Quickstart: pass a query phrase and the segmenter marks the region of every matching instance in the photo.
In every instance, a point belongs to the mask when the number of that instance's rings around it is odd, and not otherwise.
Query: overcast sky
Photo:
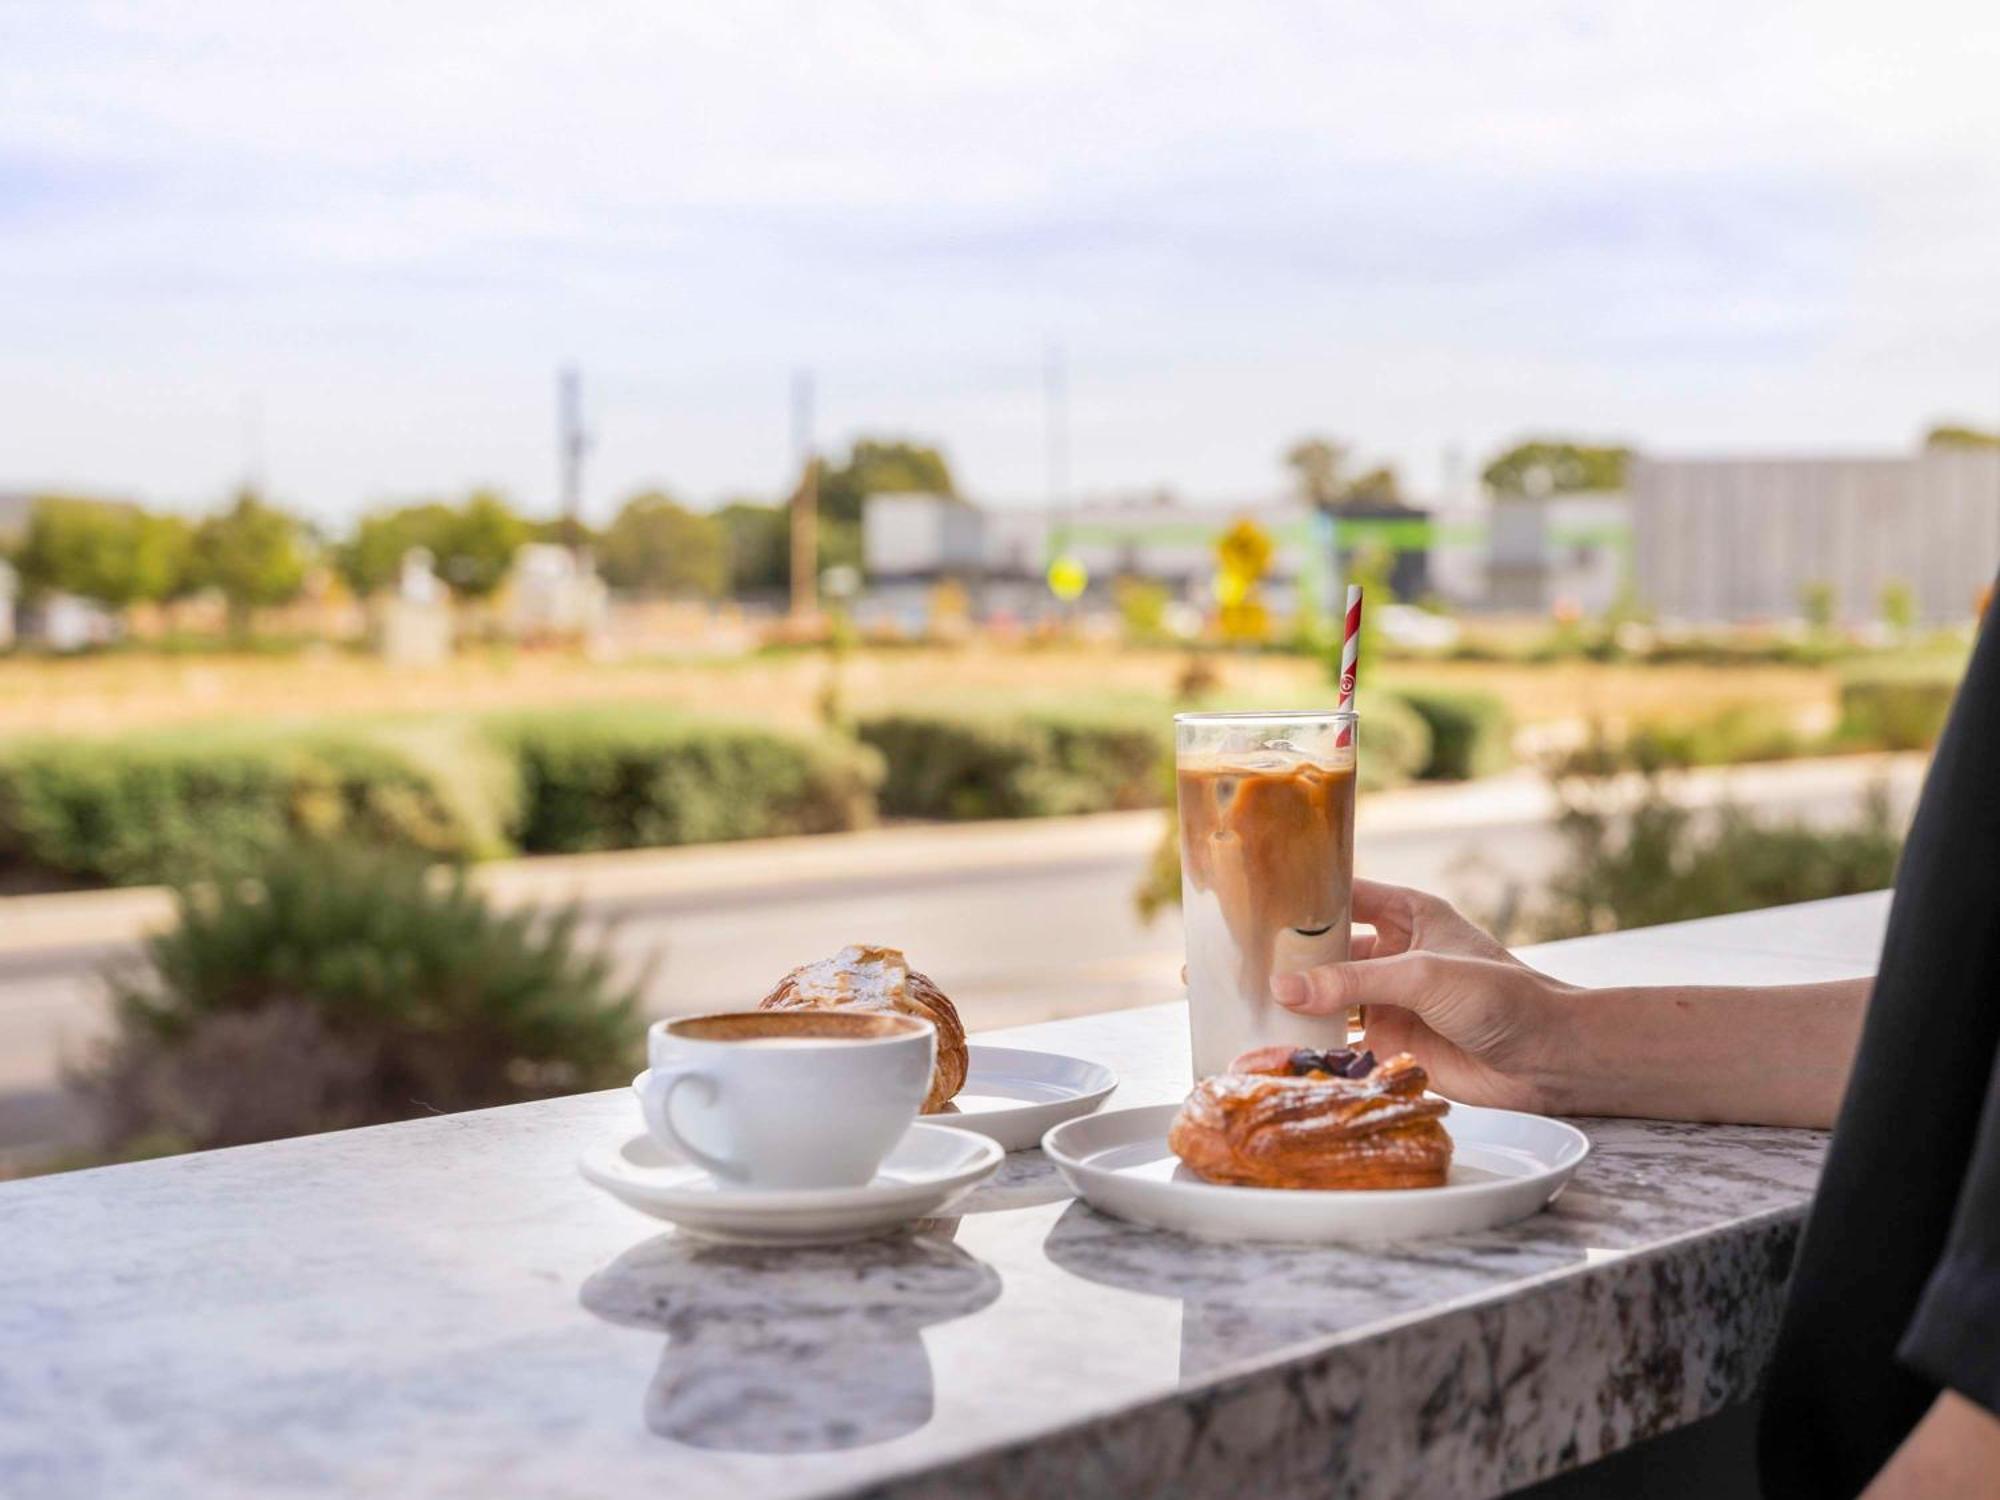
[[[700,502],[777,489],[789,465],[788,372],[815,370],[821,443],[882,430],[939,440],[974,494],[1024,502],[1044,491],[1043,350],[1068,350],[1073,486],[1082,493],[1158,487],[1215,500],[1273,491],[1281,448],[1304,431],[1338,433],[1432,493],[1454,447],[1471,463],[1527,429],[1626,439],[1665,451],[1900,450],[1935,416],[2000,417],[2000,6],[1973,4],[1524,3],[826,3],[150,3],[0,0],[0,489],[60,484],[197,507],[259,463],[279,495],[331,520],[385,500],[492,482],[543,508],[554,490],[554,371],[576,360],[597,440],[587,481],[594,512],[653,482]]]

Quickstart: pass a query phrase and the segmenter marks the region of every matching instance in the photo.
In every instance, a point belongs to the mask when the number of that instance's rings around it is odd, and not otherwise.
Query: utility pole
[[[1052,341],[1046,346],[1044,368],[1046,485],[1051,518],[1051,556],[1067,554],[1070,523],[1069,480],[1069,441],[1068,382],[1065,350],[1059,342]]]
[[[558,427],[560,490],[564,538],[571,551],[580,557],[583,550],[583,530],[580,518],[583,477],[583,460],[590,442],[583,426],[579,370],[573,365],[560,369],[558,380]]]
[[[794,459],[801,476],[790,504],[790,611],[795,621],[804,621],[817,614],[817,579],[818,459],[814,448],[813,427],[814,382],[810,370],[794,371],[791,392],[791,412]]]

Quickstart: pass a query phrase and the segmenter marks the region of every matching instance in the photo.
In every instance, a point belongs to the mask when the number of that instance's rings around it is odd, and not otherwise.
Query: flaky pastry
[[[1450,1105],[1426,1094],[1427,1075],[1408,1053],[1394,1056],[1360,1077],[1346,1077],[1317,1067],[1296,1073],[1272,1051],[1238,1060],[1270,1070],[1223,1073],[1199,1081],[1170,1128],[1168,1145],[1190,1170],[1210,1182],[1271,1188],[1392,1189],[1440,1186],[1445,1182],[1452,1155],[1452,1138],[1440,1122]]]
[[[909,968],[902,951],[886,947],[850,945],[831,957],[803,965],[789,973],[759,1005],[764,1010],[845,1009],[899,1012],[931,1021],[937,1032],[937,1052],[931,1087],[922,1107],[925,1113],[937,1111],[959,1092],[965,1080],[968,1063],[965,1033],[953,1002],[926,976]]]

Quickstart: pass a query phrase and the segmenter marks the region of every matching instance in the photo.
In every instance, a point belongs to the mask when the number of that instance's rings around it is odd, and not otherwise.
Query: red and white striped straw
[[[1360,584],[1350,584],[1347,589],[1337,707],[1340,712],[1351,712],[1354,706],[1358,652],[1358,640],[1361,620],[1363,591]],[[1345,748],[1353,742],[1353,727],[1351,721],[1342,724],[1336,736],[1336,747]]]

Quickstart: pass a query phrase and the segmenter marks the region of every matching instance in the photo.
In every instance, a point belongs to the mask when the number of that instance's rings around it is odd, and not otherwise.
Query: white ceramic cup
[[[648,1031],[649,1069],[633,1083],[650,1134],[730,1186],[755,1189],[809,1189],[865,1186],[914,1120],[929,1088],[936,1050],[936,1030],[924,1019],[895,1013],[802,1010],[721,1013],[656,1022]]]

